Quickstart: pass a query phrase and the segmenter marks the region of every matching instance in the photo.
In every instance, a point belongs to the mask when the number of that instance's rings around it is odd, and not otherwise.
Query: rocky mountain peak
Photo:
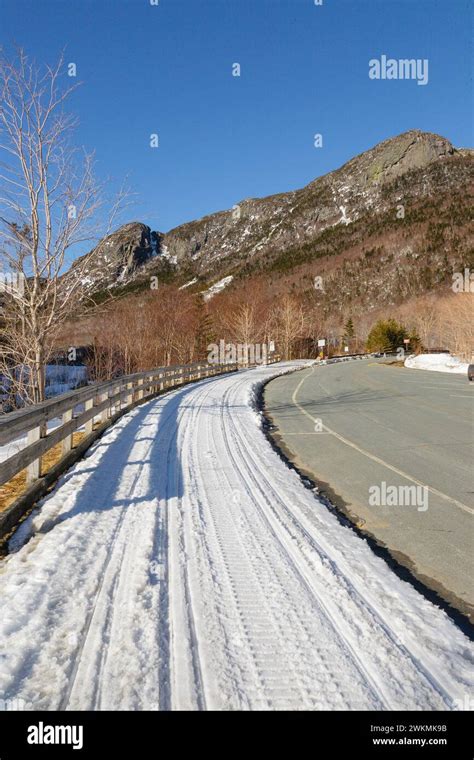
[[[411,130],[386,140],[378,144],[373,148],[355,157],[338,170],[335,175],[341,174],[350,176],[353,180],[357,180],[366,187],[374,183],[385,183],[412,170],[426,167],[434,161],[453,156],[456,151],[452,144],[444,137],[431,133],[423,132],[419,130]]]
[[[131,222],[124,225],[101,241],[96,249],[97,257],[102,263],[106,264],[107,269],[113,269],[118,280],[126,279],[145,263],[153,255],[152,232],[148,226],[140,222]]]
[[[355,157],[336,170],[318,178],[299,190],[261,198],[247,198],[228,211],[221,211],[182,225],[166,233],[153,232],[142,222],[130,222],[102,240],[87,275],[87,285],[99,284],[99,289],[135,284],[163,271],[180,285],[189,285],[204,292],[217,283],[235,283],[238,278],[256,271],[287,271],[298,264],[323,257],[344,256],[351,237],[360,247],[369,227],[380,228],[382,218],[393,219],[398,204],[402,202],[410,209],[419,203],[461,192],[461,186],[472,178],[472,151],[458,150],[442,136],[417,130],[411,130],[383,142]]]
[[[112,233],[103,238],[94,250],[93,255],[88,254],[84,257],[80,257],[74,264],[71,271],[80,267],[85,292],[111,287],[128,282],[140,273],[145,265],[159,252],[161,237],[159,233],[154,232],[142,222],[134,221],[125,224]]]

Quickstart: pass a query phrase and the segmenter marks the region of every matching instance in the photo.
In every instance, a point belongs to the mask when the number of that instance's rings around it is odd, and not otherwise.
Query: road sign
[[[324,347],[326,344],[326,340],[324,339],[318,339],[318,347]]]

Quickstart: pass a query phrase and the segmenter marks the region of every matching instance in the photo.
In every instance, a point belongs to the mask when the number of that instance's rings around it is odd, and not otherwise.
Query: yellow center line
[[[419,486],[422,486],[435,495],[453,504],[462,510],[472,515],[474,514],[474,509],[428,485],[422,482],[364,449],[323,424],[322,428],[343,443],[357,451],[373,461],[383,466]],[[318,418],[313,417],[308,411],[301,406],[297,400],[297,395],[303,384],[310,375],[308,374],[302,378],[296,387],[292,395],[292,401],[300,412],[316,423]],[[313,367],[310,374],[315,372]]]

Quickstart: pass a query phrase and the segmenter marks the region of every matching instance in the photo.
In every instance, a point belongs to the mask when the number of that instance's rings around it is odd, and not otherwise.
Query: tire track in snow
[[[183,517],[182,496],[184,489],[182,466],[176,459],[169,465],[167,481],[167,501],[169,506],[170,498],[170,485],[172,481],[177,495],[177,508],[179,512],[179,523],[177,515],[171,514],[168,506],[168,519],[169,533],[175,535],[175,541],[171,543],[171,551],[175,551],[175,557],[170,559],[170,565],[175,567],[173,581],[176,590],[176,581],[181,582],[183,589],[183,605],[178,603],[176,611],[178,616],[182,616],[183,611],[187,622],[189,641],[189,653],[191,661],[192,679],[194,683],[194,691],[195,707],[201,711],[206,709],[206,701],[202,671],[199,652],[199,644],[193,610],[193,603],[187,564],[187,549],[185,531],[183,527]],[[176,654],[170,661],[170,680],[174,686],[170,686],[169,703],[171,707],[174,703],[179,710],[181,688],[179,684],[179,674],[174,673],[174,678],[171,678],[174,669],[173,662],[187,659],[187,652]],[[186,640],[181,640],[180,630],[173,633],[173,617],[171,617],[169,638],[173,643],[174,648],[182,650]],[[186,426],[182,444],[183,450],[194,417],[200,410],[193,409],[191,420]],[[176,425],[175,437],[176,449],[179,431]],[[202,385],[206,385],[210,382],[206,380]],[[171,522],[175,523],[172,528]]]
[[[210,509],[209,493],[205,478],[200,476],[200,469],[194,456],[194,452],[198,452],[200,447],[198,442],[199,434],[199,416],[206,400],[211,392],[212,388],[206,393],[201,396],[201,401],[196,412],[193,430],[193,444],[189,450],[189,469],[190,477],[198,487],[196,491],[196,504],[191,505],[197,508],[199,520],[205,523],[208,531],[200,530],[195,517],[192,527],[201,540],[201,546],[213,580],[213,587],[218,598],[224,595],[229,601],[234,611],[232,618],[239,629],[243,639],[247,638],[237,597],[231,581],[231,574],[225,559],[222,542],[218,536],[215,522],[209,513]],[[238,679],[232,671],[232,663],[226,663],[232,673],[225,672],[224,680],[230,680],[234,689],[238,691]],[[219,633],[223,640],[228,642],[228,634],[218,615],[217,624],[221,623],[219,627]],[[260,678],[257,665],[253,657],[253,676],[263,689],[263,683]],[[219,563],[219,579],[215,578],[217,565],[216,558]],[[268,709],[269,705],[268,700],[264,700],[262,706]],[[249,642],[248,650],[252,660],[251,642]],[[209,447],[209,439],[205,442]],[[214,563],[210,558],[214,556]],[[229,608],[226,614],[230,614]]]
[[[197,485],[200,496],[200,508],[203,520],[207,519],[204,539],[209,565],[216,573],[216,558],[220,561],[217,575],[221,586],[225,581],[227,605],[231,604],[234,610],[233,615],[228,608],[225,615],[237,623],[240,619],[243,636],[247,643],[247,650],[253,660],[254,681],[259,684],[259,707],[285,706],[297,709],[303,707],[314,707],[314,683],[305,683],[298,677],[298,667],[304,659],[302,652],[297,653],[291,673],[291,685],[289,681],[288,661],[292,659],[290,652],[291,646],[288,635],[295,640],[310,640],[311,631],[297,612],[290,631],[281,628],[267,602],[267,589],[262,584],[265,580],[255,567],[240,535],[240,526],[235,524],[231,509],[226,508],[226,494],[222,505],[213,509],[206,479],[199,477],[199,468],[193,463],[191,470],[198,479]],[[295,607],[295,598],[289,596],[283,581],[279,583],[278,595],[293,612]],[[211,434],[207,441],[208,450],[222,451],[222,444]],[[381,706],[379,693],[369,684],[373,697],[372,706]],[[220,430],[224,430],[226,422],[222,418],[223,404],[219,407]],[[222,472],[230,493],[232,486],[223,467]],[[269,565],[271,577],[277,575],[275,565]],[[262,641],[268,645],[268,656],[262,652]],[[261,557],[265,552],[263,543],[257,550]],[[195,444],[198,437],[198,426],[194,424]],[[206,430],[213,433],[216,427],[211,423]],[[242,472],[233,462],[235,473]],[[326,679],[334,674],[324,673]],[[276,665],[278,649],[280,660]],[[246,597],[250,598],[250,607]]]
[[[24,549],[27,554],[33,553],[46,534],[50,533],[56,525],[60,525],[65,518],[57,520],[64,506],[62,503],[53,513],[49,515],[46,521],[42,526],[38,534],[27,539]],[[62,710],[67,709],[67,705],[72,685],[75,679],[75,673],[77,668],[78,658],[75,656],[72,668],[72,684],[67,686],[65,695],[60,696],[59,704],[57,709]],[[19,691],[32,672],[40,650],[38,649],[35,658],[30,661],[28,672],[24,672],[23,676],[18,686]],[[124,510],[120,514],[112,532],[112,546],[114,546],[124,517]],[[106,499],[112,499],[113,494],[116,487],[116,482],[110,482],[106,494]],[[102,577],[101,586],[103,582],[103,577],[109,562],[111,554],[106,557],[99,574]],[[88,525],[88,530],[94,530],[95,526],[100,521],[100,512],[97,512],[95,518],[92,519],[92,525]],[[82,651],[86,633],[79,640],[79,652]],[[52,612],[47,618],[51,618],[47,627],[53,623]],[[89,617],[87,615],[86,622],[86,628]]]
[[[327,559],[339,581],[343,580],[347,587],[352,598],[357,598],[358,605],[372,616],[376,624],[389,640],[392,647],[398,651],[401,657],[409,659],[417,672],[425,678],[427,683],[441,698],[447,708],[452,709],[452,699],[445,688],[430,671],[405,645],[401,644],[387,622],[366,598],[357,590],[346,572],[342,571],[340,565],[317,540],[301,523],[277,490],[251,449],[246,443],[234,419],[229,410],[229,396],[237,391],[235,386],[228,388],[224,395],[224,403],[227,408],[227,420],[233,432],[232,443],[236,445],[242,460],[250,462],[246,467],[248,477],[254,484],[256,491],[260,490],[264,498],[265,505],[262,513],[268,522],[268,517],[265,509],[275,513],[276,520],[275,525],[280,525],[282,529],[288,531],[288,526],[283,524],[276,512],[268,493],[272,495],[289,520],[304,537],[310,546],[314,548],[317,553]],[[318,599],[320,604],[333,623],[336,632],[346,640],[348,646],[363,670],[367,670],[354,650],[352,645],[338,628],[337,622],[319,594]],[[317,589],[305,580],[309,592],[315,594]],[[228,451],[230,456],[234,457],[232,446],[228,443]],[[268,494],[262,489],[261,483],[265,484]],[[386,702],[387,709],[396,709],[390,705]],[[382,694],[385,690],[383,684],[380,684]],[[226,428],[223,415],[223,430]],[[372,675],[367,673],[368,677],[372,680]],[[261,482],[256,477],[257,472]],[[298,558],[296,552],[293,557]],[[275,534],[278,539],[276,530]]]
[[[73,669],[69,677],[67,690],[62,699],[59,710],[71,709],[69,704],[74,701],[76,686],[79,682],[78,709],[85,709],[84,701],[83,684],[92,684],[93,689],[91,700],[86,709],[101,709],[101,702],[103,687],[103,675],[108,657],[108,649],[114,617],[121,612],[121,605],[116,603],[116,595],[122,579],[131,577],[130,568],[137,546],[135,539],[140,527],[140,521],[134,513],[134,508],[125,502],[122,508],[100,576],[100,580],[93,603],[88,613],[79,646],[74,659]],[[171,457],[173,444],[178,432],[180,418],[183,412],[176,419],[173,410],[166,415],[166,406],[160,399],[150,405],[150,413],[159,406],[165,414],[164,420],[159,419],[158,424],[159,433],[166,440],[166,430],[171,422],[174,431],[168,438],[167,457],[168,464]],[[95,678],[79,678],[81,667],[89,668],[94,659],[94,649],[98,649],[99,661]],[[135,474],[127,498],[132,501],[144,470],[143,463]],[[147,441],[140,452],[135,452],[135,458],[141,458],[143,462],[147,460],[153,447],[154,441]],[[112,499],[118,484],[112,480],[107,495],[106,502]],[[127,522],[132,522],[131,535],[123,536],[122,545],[117,549],[121,534],[126,532]],[[127,588],[121,592],[122,599],[127,597]],[[102,597],[109,601],[102,610]],[[167,696],[162,691],[162,696],[166,705]],[[105,620],[101,623],[101,616],[105,613]],[[169,401],[171,397],[165,397],[165,404]]]
[[[364,665],[359,656],[332,616],[323,600],[309,580],[300,560],[295,551],[289,548],[286,538],[281,536],[272,524],[266,513],[269,498],[264,493],[261,485],[247,464],[243,451],[242,442],[236,438],[234,422],[230,413],[228,399],[233,388],[229,388],[224,394],[221,409],[222,428],[228,456],[233,463],[237,471],[241,472],[241,479],[248,493],[252,499],[268,529],[273,535],[280,546],[295,574],[313,603],[315,602],[319,611],[326,619],[344,648],[350,656],[355,666],[365,681],[378,709],[390,709],[390,704],[381,683],[377,681]],[[237,452],[233,451],[227,430],[227,426],[231,427],[234,432],[232,439],[232,444],[237,444]],[[281,499],[266,477],[265,482],[277,498]],[[240,455],[240,464],[237,460],[236,452]],[[254,486],[248,486],[249,480]]]
[[[78,682],[79,672],[84,663],[88,669],[92,660],[93,651],[98,642],[90,641],[94,633],[94,626],[96,619],[101,614],[100,605],[104,594],[108,599],[108,604],[105,610],[105,623],[101,628],[107,642],[111,623],[111,617],[115,612],[115,596],[119,581],[119,576],[122,571],[123,560],[127,545],[127,540],[123,541],[118,553],[116,548],[125,522],[125,518],[129,515],[128,505],[124,504],[121,510],[118,522],[113,533],[111,545],[100,574],[100,579],[96,594],[87,616],[80,643],[76,653],[73,668],[68,680],[68,687],[61,701],[59,709],[64,710],[68,709],[71,701],[74,701],[74,693]],[[88,709],[97,709],[98,694],[101,690],[101,676],[106,655],[106,651],[99,647],[99,664],[97,672],[98,677],[93,681],[94,691],[92,697],[92,703]],[[144,467],[143,464],[135,474],[130,493],[132,498]],[[108,493],[109,499],[117,484],[113,481]],[[111,579],[108,572],[114,564],[118,566],[111,570]],[[96,623],[100,629],[101,625],[100,618]],[[90,679],[84,679],[85,683],[90,683]],[[79,709],[81,709],[81,699],[79,698]],[[146,453],[152,448],[150,443]]]

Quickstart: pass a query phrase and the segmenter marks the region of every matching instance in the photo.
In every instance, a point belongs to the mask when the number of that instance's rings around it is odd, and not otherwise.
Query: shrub
[[[403,340],[408,337],[405,327],[399,323],[394,319],[391,318],[386,320],[379,320],[372,328],[367,339],[367,351],[396,351],[400,346],[403,347]]]

